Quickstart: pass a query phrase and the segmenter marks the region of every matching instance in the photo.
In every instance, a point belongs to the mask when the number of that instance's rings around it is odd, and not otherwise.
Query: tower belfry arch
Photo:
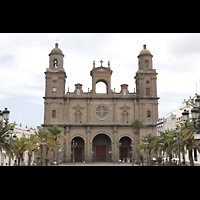
[[[111,85],[111,80],[112,70],[110,68],[110,63],[108,60],[108,67],[103,67],[102,65],[103,61],[102,60],[100,61],[101,65],[100,67],[94,67],[95,66],[95,62],[93,65],[93,68],[90,72],[90,74],[92,77],[92,88],[91,92],[92,94],[96,94],[96,84],[100,82],[106,83],[105,84],[107,88],[107,94],[112,94]]]

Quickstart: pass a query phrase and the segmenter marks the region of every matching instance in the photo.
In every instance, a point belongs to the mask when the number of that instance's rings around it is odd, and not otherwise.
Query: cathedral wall
[[[134,110],[133,99],[129,100],[125,99],[118,99],[116,102],[116,122],[119,123],[123,123],[122,116],[123,111],[126,111],[128,114],[128,123],[130,123],[134,118]]]
[[[133,128],[131,127],[118,127],[118,132],[117,130],[118,134],[118,138],[119,140],[123,137],[130,137],[130,140],[131,138],[134,142],[134,135]]]

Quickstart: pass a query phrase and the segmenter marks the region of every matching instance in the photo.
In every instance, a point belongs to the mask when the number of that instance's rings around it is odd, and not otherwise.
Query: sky
[[[196,33],[131,33],[14,33],[0,33],[0,111],[7,107],[10,112],[10,123],[16,122],[19,126],[20,122],[23,129],[26,126],[34,128],[44,123],[44,108],[45,82],[45,75],[44,73],[49,66],[49,54],[57,42],[64,55],[64,67],[67,75],[66,84],[66,93],[68,88],[70,92],[74,91],[76,82],[83,84],[83,91],[87,92],[88,88],[92,89],[92,78],[90,75],[93,65],[94,60],[96,67],[100,66],[100,60],[103,60],[103,66],[107,68],[109,60],[111,69],[113,73],[111,77],[111,89],[119,93],[121,89],[120,84],[128,84],[129,92],[133,92],[135,87],[135,81],[134,76],[138,69],[138,59],[137,57],[145,44],[153,56],[153,68],[158,72],[157,81],[157,87],[159,99],[159,118],[176,109],[181,105],[183,101],[196,93],[200,93],[200,34]],[[104,85],[99,84],[98,88],[100,92],[104,90]]]

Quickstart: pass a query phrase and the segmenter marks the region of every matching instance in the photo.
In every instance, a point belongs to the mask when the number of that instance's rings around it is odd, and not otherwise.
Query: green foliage
[[[5,136],[8,132],[9,133],[10,128],[15,126],[13,125],[15,124],[7,124],[6,128],[1,129],[0,132],[0,148],[1,152],[3,150],[5,151],[7,156],[9,156],[10,148],[10,146],[7,142]],[[11,150],[11,155],[13,158],[13,153]]]
[[[159,166],[162,162],[162,158],[164,157],[160,156],[156,156],[156,160],[158,163]]]
[[[138,157],[138,158],[142,164],[143,167],[143,154],[139,154]]]
[[[42,161],[42,141],[44,137],[45,139],[45,143],[44,148],[45,146],[46,164],[47,164],[49,160],[48,157],[48,153],[51,148],[55,150],[58,150],[58,145],[57,138],[62,139],[65,137],[61,134],[62,130],[64,130],[56,125],[52,127],[48,128],[48,130],[40,130],[34,134],[30,134],[30,138],[23,137],[15,139],[17,140],[13,143],[11,151],[12,158],[14,154],[18,160],[18,165],[20,165],[20,161],[23,159],[24,153],[27,149],[28,151],[28,157],[29,155],[28,165],[32,164],[31,163],[32,150],[37,150],[39,146],[41,151],[41,156],[39,156],[35,159],[39,159]],[[6,128],[1,130],[0,131],[0,144],[1,150],[5,150],[7,154],[8,157],[9,155],[10,150],[10,146],[6,141],[5,136],[8,131],[9,131],[11,127],[15,127],[14,126],[13,124],[8,124]]]
[[[138,118],[137,118],[131,122],[132,127],[136,130],[138,131],[139,130],[145,127],[146,126],[148,125],[142,121]]]

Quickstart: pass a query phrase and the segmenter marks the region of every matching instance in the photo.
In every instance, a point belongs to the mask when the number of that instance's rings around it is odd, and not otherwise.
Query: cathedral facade
[[[64,162],[84,162],[105,162],[112,161],[116,162],[120,159],[127,160],[132,157],[137,158],[139,152],[134,148],[139,144],[141,135],[145,135],[149,133],[155,136],[157,132],[156,125],[158,118],[158,107],[157,86],[157,75],[156,71],[152,66],[152,58],[153,56],[149,50],[147,50],[145,44],[138,57],[138,69],[135,76],[136,91],[130,93],[127,84],[121,84],[121,91],[117,93],[111,89],[111,78],[113,71],[111,70],[109,61],[107,67],[102,66],[102,60],[99,67],[95,67],[95,62],[93,62],[93,68],[90,72],[92,79],[92,90],[84,92],[80,83],[75,84],[75,88],[74,92],[65,92],[65,84],[67,76],[63,66],[63,61],[64,55],[56,42],[54,47],[49,55],[49,68],[46,69],[45,76],[46,81],[44,103],[44,122],[43,127],[46,128],[55,124],[63,128],[63,134],[66,138],[61,141],[61,148],[60,159]],[[141,129],[139,133],[135,132],[131,124],[131,121],[138,118],[147,124],[146,128]],[[99,81],[105,83],[107,89],[105,94],[96,93],[96,85]]]

